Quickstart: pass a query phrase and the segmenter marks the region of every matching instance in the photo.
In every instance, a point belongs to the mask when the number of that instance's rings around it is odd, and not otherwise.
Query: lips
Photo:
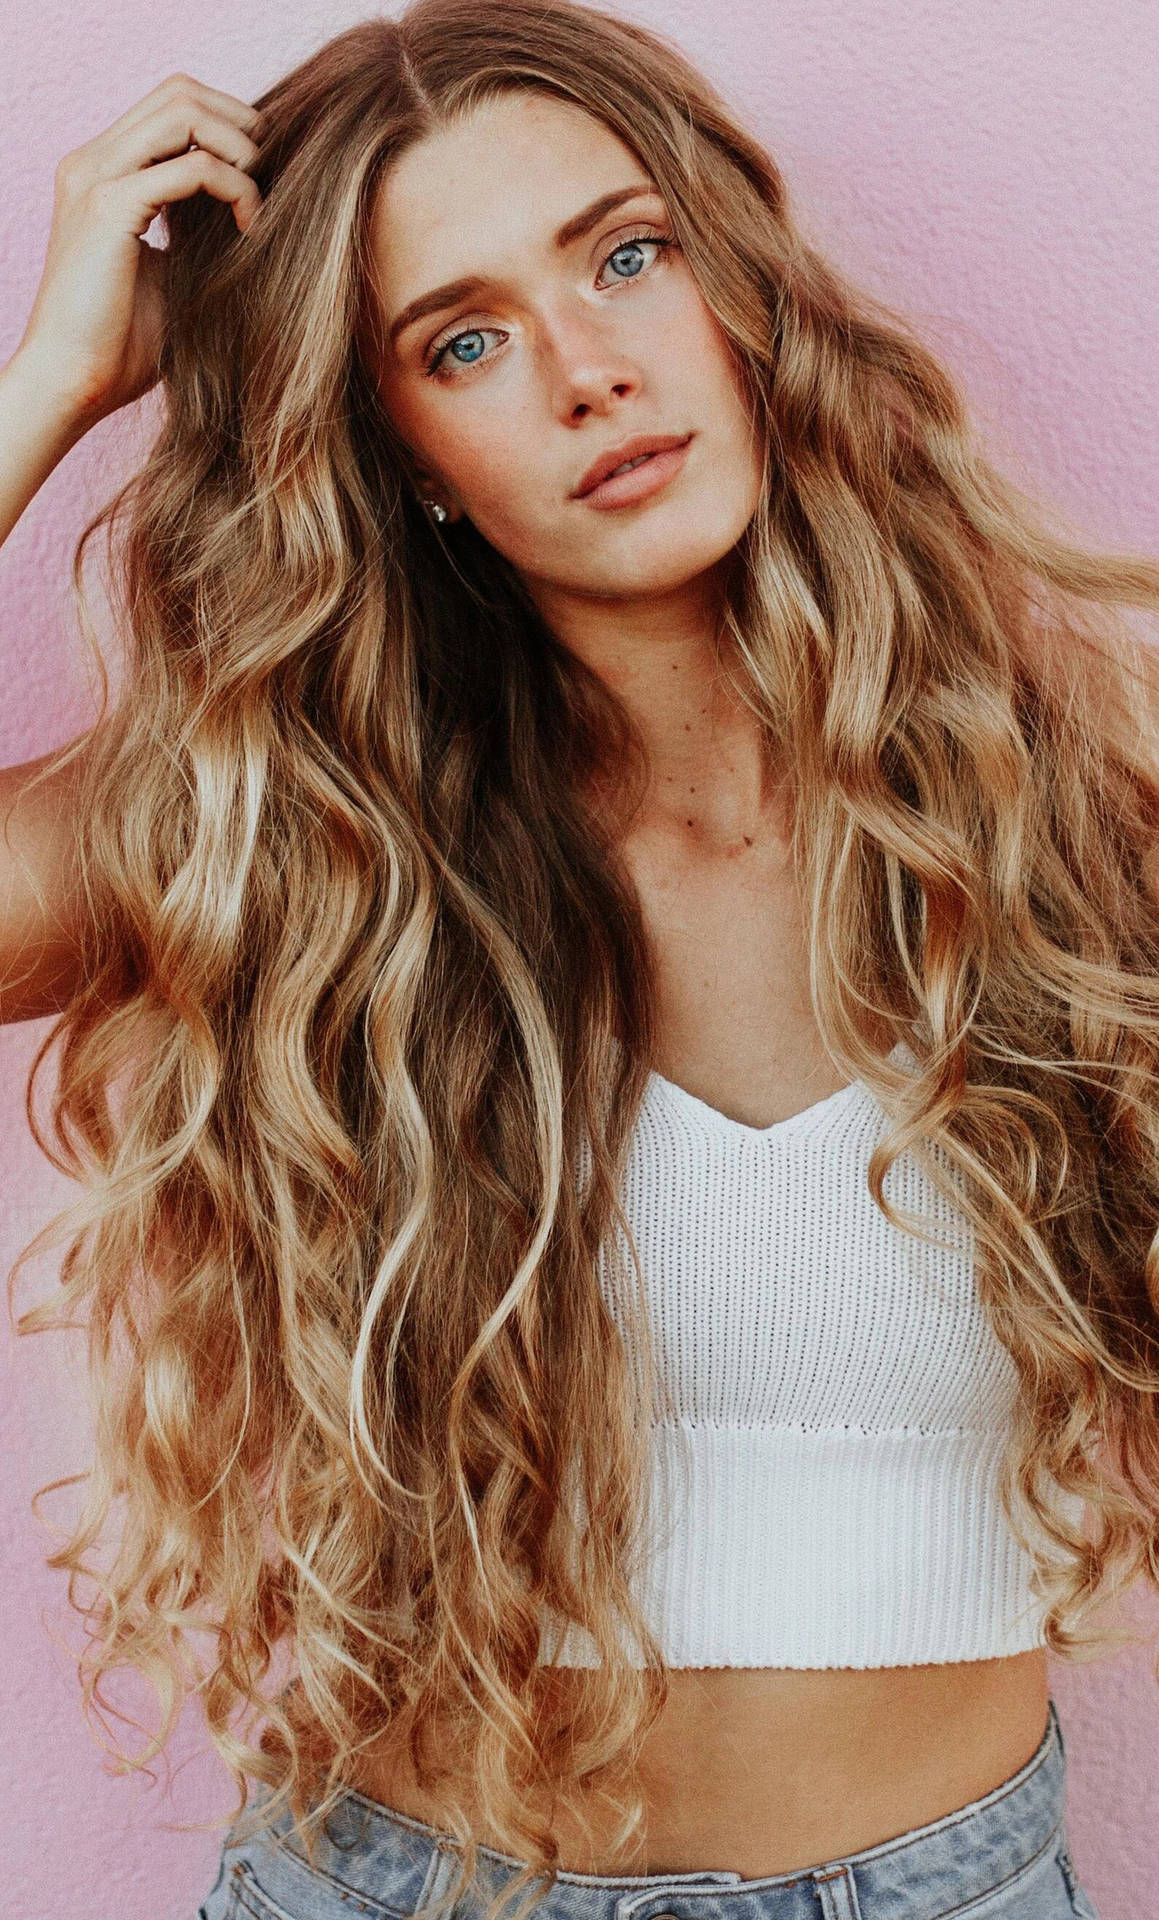
[[[646,455],[684,446],[692,434],[678,435],[638,435],[611,449],[594,462],[585,474],[571,497],[581,498],[591,491],[617,467]]]

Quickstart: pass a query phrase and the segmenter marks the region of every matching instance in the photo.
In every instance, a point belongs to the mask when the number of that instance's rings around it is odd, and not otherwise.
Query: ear
[[[463,516],[463,509],[443,482],[434,478],[422,470],[417,470],[415,477],[416,491],[423,502],[438,502],[445,510],[448,524],[460,520]]]
[[[446,509],[448,524],[463,518],[463,507],[443,478],[431,470],[418,456],[414,449],[400,438],[399,450],[405,476],[421,501],[436,501]]]

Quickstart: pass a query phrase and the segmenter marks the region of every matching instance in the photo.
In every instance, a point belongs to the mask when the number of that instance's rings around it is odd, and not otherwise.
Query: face
[[[679,247],[666,208],[638,159],[605,125],[580,108],[541,94],[508,93],[407,149],[382,183],[371,226],[374,284],[385,336],[397,330],[377,373],[383,405],[413,455],[424,492],[442,502],[453,520],[464,513],[546,603],[553,593],[616,598],[670,593],[706,574],[736,544],[758,503],[761,461],[723,331],[705,303]],[[593,463],[636,436],[689,437],[682,453],[645,462],[637,477],[661,482],[640,498],[605,504],[575,495]],[[439,291],[470,277],[474,287]],[[407,319],[417,301],[428,310]]]

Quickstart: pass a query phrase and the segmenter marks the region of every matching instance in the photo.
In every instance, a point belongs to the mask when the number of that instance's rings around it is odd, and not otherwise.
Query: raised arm
[[[70,852],[75,840],[73,794],[85,751],[82,746],[67,765],[61,764],[66,748],[0,770],[0,1023],[37,1018],[59,1010],[80,983],[81,902]],[[36,355],[18,353],[0,372],[0,541],[4,540],[50,472],[87,428],[78,406],[55,389]]]
[[[169,204],[201,191],[232,204],[237,225],[244,232],[261,202],[248,170],[256,158],[259,116],[246,102],[177,73],[128,108],[112,125],[62,159],[58,168],[44,270],[25,332],[13,357],[0,371],[0,544],[57,463],[94,423],[145,393],[156,381],[164,312],[165,252],[143,239],[153,219]],[[85,904],[75,853],[77,793],[86,747],[70,747],[0,770],[0,1023],[39,1017],[59,1010],[80,986]]]

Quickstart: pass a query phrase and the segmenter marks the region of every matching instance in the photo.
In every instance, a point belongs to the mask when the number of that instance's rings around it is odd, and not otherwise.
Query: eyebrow
[[[487,282],[482,276],[466,276],[425,293],[404,307],[391,326],[388,334],[393,348],[402,332],[419,320],[469,298],[485,288]],[[606,193],[563,224],[554,236],[555,249],[562,250],[594,228],[608,213],[629,200],[659,193],[655,183],[648,180]]]

